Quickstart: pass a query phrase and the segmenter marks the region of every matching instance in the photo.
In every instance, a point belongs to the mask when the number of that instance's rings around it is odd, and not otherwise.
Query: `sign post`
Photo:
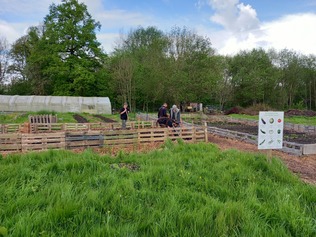
[[[268,111],[261,111],[263,112],[259,112],[258,133],[258,149],[269,149],[269,157],[273,156],[272,155],[272,149],[282,149],[283,145],[283,138],[284,116],[284,112]]]

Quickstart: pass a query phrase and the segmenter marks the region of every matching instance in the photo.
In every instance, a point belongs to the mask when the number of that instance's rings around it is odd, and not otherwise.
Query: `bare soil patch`
[[[112,123],[117,122],[115,120],[107,118],[101,115],[93,115],[93,116],[102,120],[103,122],[108,123]]]
[[[88,120],[80,115],[78,114],[74,114],[73,117],[78,123],[88,123]]]

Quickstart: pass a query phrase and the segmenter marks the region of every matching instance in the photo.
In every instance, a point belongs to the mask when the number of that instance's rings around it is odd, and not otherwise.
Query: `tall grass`
[[[178,145],[168,142],[160,149],[152,152],[141,154],[134,153],[130,154],[119,153],[117,157],[101,156],[90,150],[77,154],[67,151],[51,151],[8,156],[0,158],[0,227],[5,228],[10,236],[221,236],[316,236],[316,188],[303,183],[288,171],[281,161],[275,158],[268,163],[264,155],[255,155],[232,150],[222,152],[213,144],[184,144],[180,140]]]

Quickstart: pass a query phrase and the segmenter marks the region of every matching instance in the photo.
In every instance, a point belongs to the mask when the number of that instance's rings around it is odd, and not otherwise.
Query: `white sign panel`
[[[284,116],[284,112],[266,111],[262,112],[259,112],[258,134],[258,149],[280,149],[282,148],[283,140],[283,132]]]

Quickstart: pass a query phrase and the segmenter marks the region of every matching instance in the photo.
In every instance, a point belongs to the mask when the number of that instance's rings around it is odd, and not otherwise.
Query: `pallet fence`
[[[0,152],[3,153],[37,151],[52,149],[79,149],[91,147],[135,146],[152,143],[162,143],[169,139],[173,140],[182,139],[186,142],[194,143],[207,141],[207,130],[193,127],[185,127],[181,128],[155,128],[133,129],[120,130],[78,131],[67,131],[48,133],[22,133],[0,134]]]
[[[63,132],[61,133],[55,133],[35,134],[22,134],[21,140],[22,148],[22,152],[31,151],[43,150],[52,149],[64,149],[65,147],[65,133]]]
[[[54,123],[40,122],[43,121],[38,119],[37,122],[20,124],[0,124],[0,134],[15,133],[19,132],[24,133],[43,133],[52,132],[73,131],[80,131],[103,130],[120,130],[122,125],[119,123]],[[153,128],[157,128],[156,121],[143,121],[139,120],[135,121],[127,122],[126,127],[128,129],[136,129]]]

